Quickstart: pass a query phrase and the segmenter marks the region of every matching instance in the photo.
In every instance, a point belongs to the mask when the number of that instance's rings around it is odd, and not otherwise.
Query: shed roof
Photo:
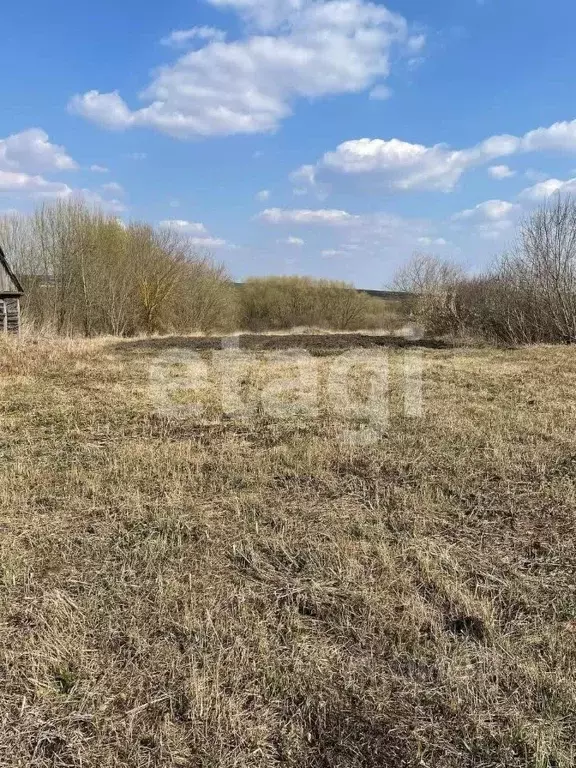
[[[2,247],[0,245],[0,294],[21,294],[24,292],[21,284],[9,265]]]

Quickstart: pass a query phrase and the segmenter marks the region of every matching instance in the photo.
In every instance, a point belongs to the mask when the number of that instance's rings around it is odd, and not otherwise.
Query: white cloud
[[[228,246],[228,244],[224,239],[208,236],[206,237],[190,237],[189,242],[193,245],[203,248],[216,248],[221,247]]]
[[[115,182],[111,182],[103,184],[101,188],[105,191],[120,195],[124,195],[124,189],[119,183]]]
[[[285,209],[273,208],[262,212],[257,218],[272,225],[288,227],[318,227],[322,233],[323,256],[350,255],[364,256],[379,259],[388,259],[397,260],[399,253],[408,256],[418,245],[418,239],[429,235],[431,240],[437,240],[440,246],[442,239],[430,234],[432,225],[425,220],[407,219],[385,212],[357,214],[342,210],[330,209]]]
[[[350,224],[357,218],[351,214],[345,211],[332,209],[318,209],[314,210],[306,209],[288,209],[273,208],[264,210],[256,217],[271,224],[294,223],[308,225],[319,225],[338,226]]]
[[[108,211],[120,213],[126,210],[126,206],[118,199],[105,199],[97,192],[87,189],[74,189],[65,183],[50,181],[40,176],[4,171],[0,171],[0,195],[15,198],[44,199],[52,199],[69,200],[75,198]]]
[[[505,236],[510,236],[514,229],[522,212],[522,205],[500,200],[488,200],[471,209],[467,209],[453,215],[452,219],[456,222],[467,222],[472,225],[471,231],[474,235],[487,240],[497,240]]]
[[[391,50],[394,45],[404,46],[404,50],[420,49],[424,42],[421,35],[410,37],[406,20],[381,5],[364,0],[222,0],[212,0],[213,5],[233,8],[248,24],[253,33],[231,42],[214,40],[155,71],[151,83],[139,96],[148,104],[140,109],[131,109],[117,91],[104,93],[94,90],[74,97],[69,104],[71,110],[109,129],[123,129],[146,126],[179,138],[273,131],[292,111],[292,104],[299,98],[313,99],[332,94],[361,92],[389,75]]]
[[[80,190],[70,190],[70,197],[77,197],[88,204],[112,213],[121,213],[127,210],[124,203],[116,198],[108,199],[104,198],[97,192],[87,189],[82,189]]]
[[[528,180],[536,182],[545,181],[549,176],[549,174],[533,169],[527,169],[524,173],[525,178],[530,179]]]
[[[72,194],[72,190],[66,183],[48,181],[41,176],[9,171],[0,170],[0,193],[37,198],[64,198],[68,197]]]
[[[501,200],[490,200],[477,205],[471,209],[464,210],[452,216],[454,220],[465,219],[469,219],[495,221],[508,218],[512,214],[517,213],[522,209],[520,205]]]
[[[186,235],[207,235],[208,233],[206,227],[202,223],[183,220],[176,220],[172,219],[170,220],[164,220],[158,223],[160,227],[165,228],[172,229]]]
[[[420,237],[417,240],[418,243],[425,246],[430,246],[434,245],[442,247],[448,245],[448,241],[443,238],[434,238],[426,236]]]
[[[185,47],[195,40],[207,41],[223,41],[226,36],[225,32],[216,28],[207,26],[198,26],[185,30],[174,30],[167,36],[161,39],[161,44],[166,46],[178,48]]]
[[[334,151],[326,153],[316,165],[305,165],[292,174],[292,181],[300,185],[307,183],[312,186],[318,184],[319,177],[337,174],[378,177],[386,186],[401,190],[418,189],[436,189],[447,191],[452,190],[466,169],[497,157],[516,152],[519,140],[511,136],[495,136],[470,149],[454,150],[443,144],[428,147],[395,139],[388,140],[363,138],[342,143]]]
[[[506,165],[496,165],[488,168],[488,172],[491,177],[497,180],[502,180],[514,176],[515,172]]]
[[[426,36],[423,34],[418,34],[410,37],[407,41],[407,49],[409,53],[414,54],[418,53],[424,49],[426,42]]]
[[[117,91],[102,94],[94,89],[80,96],[74,96],[69,105],[69,110],[73,113],[78,113],[109,129],[124,129],[130,126],[134,121],[132,113]]]
[[[288,19],[299,13],[310,4],[309,0],[208,0],[212,5],[222,8],[232,8],[246,20],[259,29],[267,31],[273,30]]]
[[[500,135],[490,137],[470,148],[454,149],[444,144],[428,146],[406,142],[399,139],[363,138],[350,140],[342,143],[334,150],[325,153],[317,163],[304,165],[290,176],[299,191],[306,188],[319,189],[325,194],[329,183],[340,177],[351,176],[373,180],[385,187],[402,190],[423,189],[452,190],[466,171],[498,159],[522,153],[555,151],[576,152],[576,120],[569,122],[558,122],[549,127],[536,129],[522,136]],[[488,170],[494,178],[504,178],[514,173],[505,165],[494,165]]]
[[[528,133],[522,138],[522,149],[527,152],[550,151],[566,151],[571,152],[576,151],[576,120],[569,121],[558,122],[546,128],[539,128]]]
[[[192,245],[201,248],[210,249],[224,247],[234,247],[225,240],[220,238],[214,237],[210,234],[204,224],[197,222],[192,222],[185,220],[180,220],[172,219],[170,220],[164,220],[159,222],[159,226],[177,232],[186,237],[188,242]]]
[[[90,166],[89,170],[93,172],[100,173],[108,173],[109,169],[106,167],[96,164],[94,164]]]
[[[76,197],[91,205],[96,205],[113,212],[125,211],[125,205],[117,199],[105,199],[97,192],[87,189],[75,189],[63,182],[45,178],[40,172],[48,172],[57,173],[74,170],[79,167],[62,146],[51,143],[47,134],[42,129],[32,128],[0,140],[0,195],[15,198],[44,199],[70,199]],[[118,193],[119,189],[116,185],[103,185],[104,191]],[[100,166],[92,166],[91,170],[104,171]]]
[[[64,171],[77,169],[78,165],[67,153],[63,147],[51,143],[47,134],[42,129],[32,128],[9,136],[4,139],[0,139],[0,170],[30,173],[36,173],[50,171]]]
[[[69,156],[64,148],[51,143],[47,134],[42,129],[32,128],[0,140],[0,193],[5,196],[40,198],[66,198],[72,194],[72,189],[64,182],[47,180],[40,172],[62,172],[78,168],[77,163]]]
[[[292,246],[301,247],[304,245],[304,240],[300,238],[294,236],[290,236],[286,238],[278,241],[279,244],[284,244]]]
[[[270,195],[270,190],[265,189],[260,191],[256,194],[256,199],[260,201],[265,201],[269,199]]]
[[[370,100],[374,100],[379,101],[388,100],[392,95],[392,90],[388,86],[384,85],[378,85],[370,91],[369,96]]]
[[[482,238],[488,240],[496,240],[504,237],[508,237],[512,235],[516,222],[509,219],[503,219],[498,221],[485,223],[476,225],[475,232]]]
[[[569,179],[565,181],[553,178],[540,182],[531,187],[525,189],[519,194],[520,199],[536,202],[540,202],[557,193],[561,194],[572,195],[576,194],[576,178]]]

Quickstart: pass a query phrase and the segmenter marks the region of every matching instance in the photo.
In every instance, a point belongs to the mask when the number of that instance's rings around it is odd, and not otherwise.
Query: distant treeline
[[[446,335],[477,338],[504,344],[559,343],[576,343],[576,200],[556,195],[529,216],[520,226],[515,243],[482,274],[470,276],[455,263],[426,254],[416,255],[397,275],[396,284],[399,289],[416,292],[420,298],[413,300],[412,312],[431,335]]]
[[[279,330],[302,326],[341,330],[380,328],[389,330],[402,322],[397,302],[390,302],[358,292],[346,283],[301,277],[252,278],[239,287],[232,282],[224,267],[205,255],[199,254],[188,238],[170,229],[153,227],[139,222],[127,224],[80,201],[67,201],[43,206],[30,215],[11,215],[0,217],[0,241],[10,261],[24,283],[23,318],[25,327],[67,335],[133,335],[142,333],[201,332],[223,332],[235,330]]]

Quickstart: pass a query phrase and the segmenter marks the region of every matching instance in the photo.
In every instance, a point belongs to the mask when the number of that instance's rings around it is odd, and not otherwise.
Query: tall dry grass
[[[387,354],[390,370],[390,423],[373,443],[346,440],[354,420],[325,400],[315,415],[274,418],[261,407],[261,393],[290,372],[290,364],[256,352],[245,360],[242,396],[254,405],[250,423],[219,412],[218,379],[203,384],[204,412],[178,420],[154,414],[147,376],[160,348],[114,340],[0,342],[0,528],[0,765],[34,768],[76,767],[304,766],[400,766],[568,768],[574,764],[576,681],[574,574],[575,439],[574,356],[565,348],[423,351],[425,416],[415,420],[404,415],[404,352],[376,350],[364,361]],[[326,379],[340,359],[328,346],[323,355],[307,358],[315,376]],[[350,372],[351,393],[362,400],[367,377],[361,365]]]

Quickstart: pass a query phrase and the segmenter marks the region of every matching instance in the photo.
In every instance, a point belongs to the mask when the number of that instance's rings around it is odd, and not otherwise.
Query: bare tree
[[[408,263],[401,267],[394,278],[393,285],[396,289],[415,294],[411,304],[412,313],[430,334],[443,334],[457,332],[462,324],[458,299],[458,287],[465,279],[465,273],[461,266],[453,262],[431,254],[415,253]]]
[[[556,194],[522,223],[516,248],[503,261],[502,270],[516,290],[531,295],[539,309],[540,323],[548,323],[549,329],[542,328],[543,333],[568,342],[576,341],[576,201],[569,196],[563,198]]]
[[[453,289],[464,277],[464,271],[461,266],[449,260],[431,254],[416,252],[411,259],[397,271],[393,281],[393,286],[396,290],[409,292],[421,295],[426,295],[444,293]]]

